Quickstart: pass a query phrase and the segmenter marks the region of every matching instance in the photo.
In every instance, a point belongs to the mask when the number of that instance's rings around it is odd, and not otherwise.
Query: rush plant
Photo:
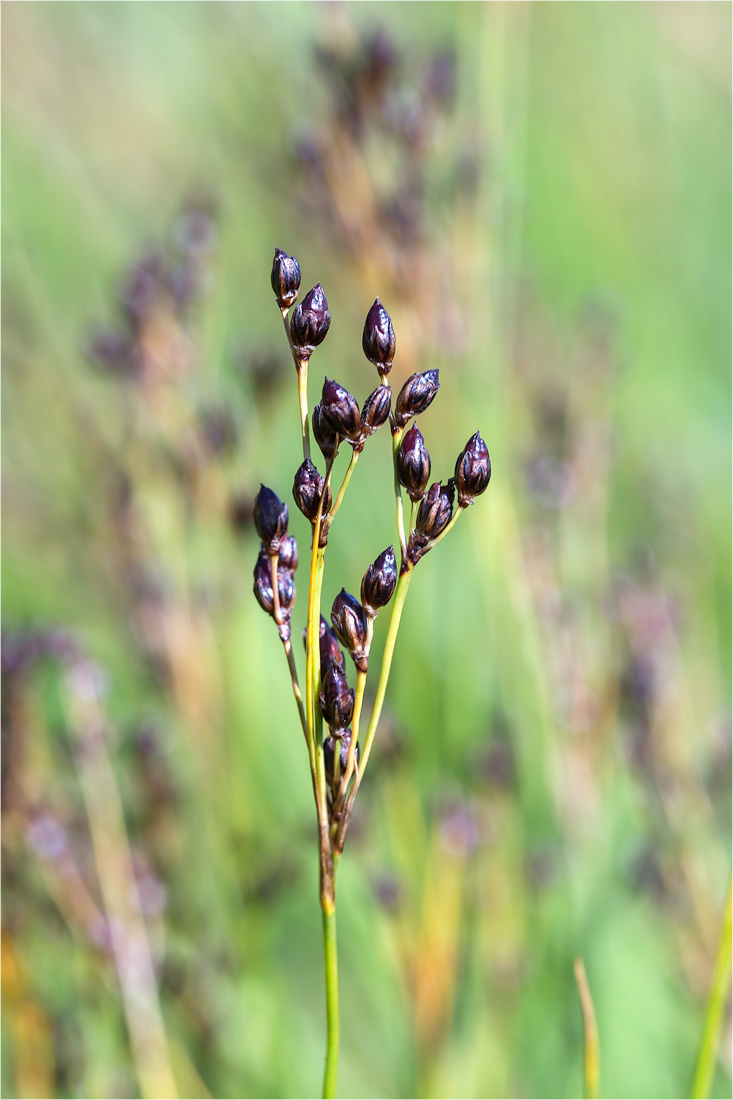
[[[288,507],[273,490],[262,485],[254,503],[254,522],[262,543],[254,571],[254,593],[261,607],[273,619],[283,645],[309,759],[318,826],[320,865],[320,898],[323,920],[327,1017],[327,1044],[323,1091],[324,1098],[336,1096],[339,1041],[338,975],[335,902],[338,870],[356,798],[367,769],[381,715],[405,599],[417,564],[448,534],[463,513],[487,487],[492,473],[488,449],[477,431],[457,457],[453,477],[430,484],[431,459],[415,418],[429,408],[440,388],[437,369],[410,376],[394,401],[388,379],[397,345],[391,318],[378,298],[367,312],[362,338],[363,353],[378,372],[379,384],[361,405],[341,384],[326,377],[319,401],[310,413],[308,401],[308,371],[311,357],[327,336],[332,317],[320,282],[296,305],[302,277],[297,259],[276,248],[271,280],[297,373],[303,460],[295,473],[292,492],[296,505],[312,525],[305,637],[305,693],[301,691],[292,645],[291,622],[295,598],[294,575],[299,560],[296,540],[288,531]],[[386,548],[364,572],[359,598],[342,588],[331,607],[330,624],[321,614],[321,596],[327,547],[333,524],[366,441],[389,421],[391,435],[399,567],[394,545]],[[380,610],[392,605],[372,709],[367,721],[362,717],[375,621]],[[349,448],[350,458],[337,493],[332,490],[333,473],[340,450]],[[316,468],[311,447],[311,433],[325,464],[323,474]],[[353,664],[354,688],[350,688],[343,648]],[[403,490],[410,501],[409,514],[403,504]]]

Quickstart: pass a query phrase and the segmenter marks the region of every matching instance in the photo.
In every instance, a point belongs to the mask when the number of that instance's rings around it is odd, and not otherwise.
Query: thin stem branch
[[[466,510],[464,506],[459,505],[451,519],[445,528],[438,536],[429,543],[428,549],[431,550],[441,542],[450,532],[457,522],[459,518],[463,513]]]
[[[309,742],[306,716],[303,704],[302,694],[299,685],[296,666],[290,637],[284,638],[281,636],[291,676],[292,687],[298,710],[301,723],[307,746]]]
[[[332,522],[342,503],[344,496],[360,454],[361,452],[353,450],[352,455],[337,495],[327,518],[328,527],[330,528]]]
[[[332,900],[330,906],[323,904],[323,924],[327,1025],[327,1044],[323,1086],[323,1100],[333,1100],[337,1093],[338,1060],[340,1032],[336,921],[335,907]]]
[[[281,311],[286,337],[297,371],[299,402],[304,461],[310,456],[309,418],[307,392],[308,358],[302,359],[292,342],[288,320],[289,307],[282,307]]]
[[[730,988],[731,946],[731,938],[733,930],[733,896],[731,880],[729,877],[728,887],[722,920],[718,947],[711,988],[708,1000],[700,1045],[691,1091],[692,1100],[699,1100],[710,1095],[717,1058],[721,1024]]]
[[[599,1042],[595,1011],[582,958],[577,957],[574,962],[574,972],[580,1003],[583,1021],[584,1037],[583,1068],[583,1094],[586,1100],[598,1100],[599,1095],[600,1079]]]

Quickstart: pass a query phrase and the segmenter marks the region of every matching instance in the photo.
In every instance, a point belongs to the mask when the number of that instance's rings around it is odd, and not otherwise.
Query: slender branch
[[[293,691],[298,709],[300,719],[307,746],[309,742],[306,716],[301,691],[299,685],[297,673],[290,637],[284,638],[281,636],[290,672]]]
[[[337,495],[327,518],[328,529],[332,522],[342,503],[346,489],[348,485],[361,452],[353,450],[352,455]]]
[[[583,1094],[586,1100],[598,1100],[599,1094],[600,1070],[598,1033],[594,1007],[582,958],[578,957],[574,962],[574,971],[583,1020],[584,1038],[583,1069]]]
[[[323,1086],[323,1100],[332,1100],[336,1097],[337,1085],[339,1042],[339,1002],[336,923],[335,907],[332,900],[330,906],[323,905],[323,923],[327,1024],[327,1044]]]
[[[711,988],[708,1000],[698,1056],[691,1091],[692,1100],[699,1100],[710,1095],[718,1053],[718,1046],[722,1020],[730,989],[731,939],[733,928],[733,896],[730,878],[722,920],[718,947]]]
[[[308,363],[308,358],[302,359],[296,350],[292,342],[288,320],[289,309],[285,307],[281,311],[286,337],[297,371],[299,402],[304,461],[310,457],[309,421],[307,391]]]
[[[429,543],[427,550],[431,550],[441,542],[450,532],[457,522],[459,518],[466,509],[465,506],[461,506],[459,505],[449,522],[441,533]]]

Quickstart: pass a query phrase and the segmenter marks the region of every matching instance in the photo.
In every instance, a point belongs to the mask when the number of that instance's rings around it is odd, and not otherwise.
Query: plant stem
[[[332,1100],[336,1097],[337,1084],[340,1030],[336,920],[335,905],[332,898],[330,905],[322,903],[324,947],[327,1025],[327,1043],[323,1087],[323,1100]]]
[[[431,550],[441,542],[449,533],[455,525],[462,514],[465,510],[465,507],[459,505],[451,519],[442,532],[433,540],[429,544],[428,549]]]
[[[708,1000],[700,1045],[691,1091],[692,1100],[699,1100],[710,1095],[717,1058],[720,1029],[730,986],[731,946],[731,939],[733,928],[733,896],[730,877],[722,920],[719,941],[711,988]]]
[[[582,1013],[584,1034],[583,1071],[583,1094],[586,1100],[598,1100],[600,1076],[598,1031],[593,1003],[582,958],[578,957],[574,963],[574,971]]]
[[[282,639],[284,649],[290,672],[293,691],[298,709],[301,723],[307,746],[309,742],[308,735],[307,723],[301,691],[299,685],[294,657],[292,649],[291,639],[288,637]]]
[[[292,343],[288,321],[288,307],[281,309],[282,317],[287,340],[296,368],[298,380],[298,388],[304,461],[310,456],[309,419],[307,394],[308,358],[302,359],[296,351]]]
[[[342,503],[344,495],[350,481],[352,474],[361,452],[353,450],[344,478],[340,487],[338,493],[327,518],[327,523],[329,528]]]

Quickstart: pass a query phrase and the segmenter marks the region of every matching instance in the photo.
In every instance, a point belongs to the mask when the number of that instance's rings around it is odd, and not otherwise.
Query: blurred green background
[[[277,635],[250,592],[257,542],[248,512],[261,480],[288,499],[299,452],[296,385],[268,276],[275,245],[299,257],[305,289],[322,281],[334,321],[311,366],[311,403],[328,373],[362,400],[377,382],[359,347],[363,320],[376,294],[392,314],[398,343],[392,387],[416,370],[440,367],[442,390],[421,423],[437,475],[446,478],[467,438],[480,427],[495,469],[489,491],[417,570],[403,619],[382,728],[348,842],[339,889],[343,1097],[580,1096],[582,1034],[572,960],[583,957],[598,1017],[603,1095],[674,1097],[688,1092],[713,966],[731,855],[730,665],[731,11],[729,4],[129,3],[4,4],[3,59],[3,1096],[165,1096],[168,1072],[180,1096],[315,1096],[324,1054],[324,1006],[314,818],[308,768]],[[367,446],[328,546],[324,608],[395,538],[388,441],[381,432]],[[713,1095],[731,1095],[728,1020]],[[300,564],[293,639],[305,624],[306,570]],[[165,1031],[168,1065],[156,1065],[145,1042]],[[306,555],[308,527],[293,505],[290,525]]]

